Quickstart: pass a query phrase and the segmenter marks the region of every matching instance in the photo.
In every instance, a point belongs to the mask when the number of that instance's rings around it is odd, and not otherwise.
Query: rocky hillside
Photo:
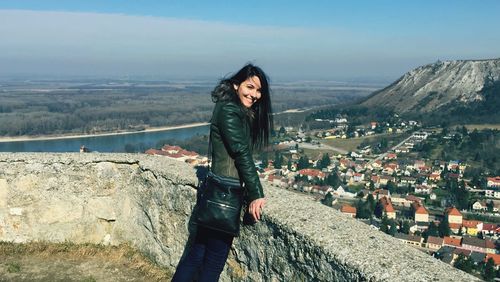
[[[473,114],[484,114],[495,113],[500,95],[500,59],[485,60],[439,61],[435,63],[419,67],[407,73],[392,84],[366,98],[360,105],[369,107],[382,106],[394,109],[397,113],[417,113],[440,112],[451,114],[469,110]]]

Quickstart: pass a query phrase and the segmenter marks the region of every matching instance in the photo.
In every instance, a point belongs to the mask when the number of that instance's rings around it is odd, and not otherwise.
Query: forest
[[[26,136],[65,134],[69,133],[82,134],[140,130],[151,127],[169,126],[209,121],[213,105],[209,95],[214,85],[208,83],[178,82],[79,82],[41,81],[28,81],[30,82],[0,83],[0,136]],[[277,85],[272,90],[272,101],[274,113],[292,109],[306,109],[328,105],[334,105],[351,102],[369,94],[371,89],[355,88],[347,89],[343,87],[336,88],[331,86],[309,87],[302,85],[289,86]],[[284,114],[281,118],[292,123],[300,122]]]

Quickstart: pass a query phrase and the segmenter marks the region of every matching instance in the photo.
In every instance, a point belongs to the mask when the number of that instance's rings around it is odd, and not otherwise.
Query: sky
[[[442,60],[487,59],[500,58],[500,0],[433,0],[403,1],[399,0],[303,1],[284,0],[224,1],[220,0],[202,1],[60,0],[0,0],[0,77],[30,76],[35,77],[134,77],[176,79],[220,78],[233,72],[249,62],[261,66],[272,79],[283,80],[393,80],[416,67]]]

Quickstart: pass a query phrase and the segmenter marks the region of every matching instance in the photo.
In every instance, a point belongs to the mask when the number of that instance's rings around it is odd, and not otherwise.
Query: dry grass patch
[[[61,256],[65,259],[70,260],[103,259],[111,263],[115,263],[118,265],[122,265],[129,269],[132,269],[141,273],[151,281],[167,281],[172,278],[172,273],[160,267],[153,262],[138,251],[126,244],[115,246],[106,246],[94,244],[77,244],[68,242],[62,243],[32,242],[24,244],[18,244],[6,242],[0,242],[0,257],[11,257],[28,256],[46,258],[57,256]],[[13,272],[20,271],[18,266],[14,264],[8,268]]]

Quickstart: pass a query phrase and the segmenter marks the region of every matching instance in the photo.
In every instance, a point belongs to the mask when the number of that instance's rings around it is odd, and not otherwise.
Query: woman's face
[[[233,84],[233,86],[236,91],[239,98],[241,102],[245,107],[250,108],[254,104],[261,98],[261,84],[260,80],[257,76],[253,76],[242,82],[240,85]]]

